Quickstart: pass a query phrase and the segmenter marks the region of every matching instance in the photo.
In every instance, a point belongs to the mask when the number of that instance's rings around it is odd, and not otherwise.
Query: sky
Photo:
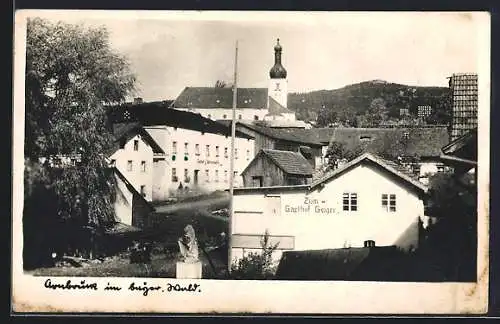
[[[238,87],[267,87],[269,80],[269,70],[274,62],[274,46],[278,37],[283,48],[282,63],[288,73],[288,92],[302,92],[325,89],[335,89],[354,83],[378,79],[402,84],[426,86],[447,86],[447,77],[454,73],[467,72],[477,72],[480,64],[480,36],[483,16],[470,13],[369,12],[327,12],[321,13],[299,12],[292,13],[264,12],[228,12],[224,13],[190,12],[158,12],[69,11],[47,12],[35,11],[28,14],[71,23],[82,23],[86,26],[105,26],[110,34],[110,43],[115,50],[127,56],[138,79],[138,91],[133,95],[142,97],[146,101],[175,99],[186,86],[213,86],[218,79],[233,83],[235,55],[235,44],[238,40]]]

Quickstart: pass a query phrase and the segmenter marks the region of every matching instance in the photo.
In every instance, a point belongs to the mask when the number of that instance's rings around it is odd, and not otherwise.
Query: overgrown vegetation
[[[418,124],[417,113],[418,105],[431,105],[434,112],[424,121],[430,124],[448,124],[450,120],[449,89],[444,87],[415,87],[381,81],[368,81],[333,90],[322,90],[305,93],[291,93],[288,98],[288,108],[295,111],[298,119],[309,121],[316,121],[318,127],[325,127],[336,123],[352,127],[360,127],[377,126],[383,121],[393,123],[400,121],[410,125]],[[400,109],[409,109],[410,116],[404,118],[400,117]]]
[[[273,254],[278,247],[279,243],[271,244],[270,241],[269,233],[267,229],[261,240],[261,246],[262,250],[260,253],[256,252],[250,252],[241,258],[235,261],[231,265],[231,273],[230,277],[233,279],[256,280],[273,279],[276,273],[277,265],[273,258]]]
[[[425,231],[424,243],[419,252],[438,267],[442,268],[444,280],[475,280],[476,276],[477,246],[477,186],[474,182],[472,173],[458,176],[453,173],[438,173],[429,178],[430,190],[430,196],[428,204],[428,212],[435,220]]]
[[[114,212],[112,203],[114,196],[114,178],[108,175],[106,153],[113,141],[104,106],[121,102],[134,88],[135,78],[126,59],[110,47],[107,30],[103,28],[86,28],[80,25],[73,25],[60,22],[54,23],[38,18],[28,19],[26,47],[26,74],[25,181],[24,238],[25,266],[35,266],[44,262],[56,249],[59,253],[83,253],[91,257],[94,253],[94,237],[103,231],[106,226],[114,221]]]

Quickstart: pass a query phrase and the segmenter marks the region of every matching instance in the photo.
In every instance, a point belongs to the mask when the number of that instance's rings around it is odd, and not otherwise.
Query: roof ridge
[[[353,159],[344,165],[326,174],[322,177],[311,184],[310,189],[312,189],[321,184],[329,180],[335,176],[343,172],[349,168],[361,162],[366,159],[368,159],[382,167],[398,176],[404,180],[412,184],[416,187],[426,192],[427,190],[427,186],[412,178],[401,171],[398,170],[387,163],[386,163],[384,159],[372,153],[366,152]]]

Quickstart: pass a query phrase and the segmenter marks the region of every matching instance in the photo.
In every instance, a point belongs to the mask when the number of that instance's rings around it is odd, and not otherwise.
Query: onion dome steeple
[[[277,43],[275,47],[274,46],[275,56],[275,63],[273,67],[271,68],[270,73],[270,78],[273,79],[285,79],[287,75],[287,71],[285,69],[281,64],[281,56],[282,48],[280,44],[279,43],[279,39],[277,39]]]

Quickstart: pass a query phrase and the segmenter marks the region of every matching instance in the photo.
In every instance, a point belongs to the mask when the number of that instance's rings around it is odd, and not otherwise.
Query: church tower
[[[286,108],[287,106],[287,98],[288,94],[287,89],[287,72],[281,63],[282,46],[279,43],[279,39],[277,39],[277,43],[274,48],[275,56],[275,62],[269,73],[270,75],[270,81],[268,91],[268,97],[273,99],[281,105]],[[268,99],[268,108],[269,106],[269,98]]]

